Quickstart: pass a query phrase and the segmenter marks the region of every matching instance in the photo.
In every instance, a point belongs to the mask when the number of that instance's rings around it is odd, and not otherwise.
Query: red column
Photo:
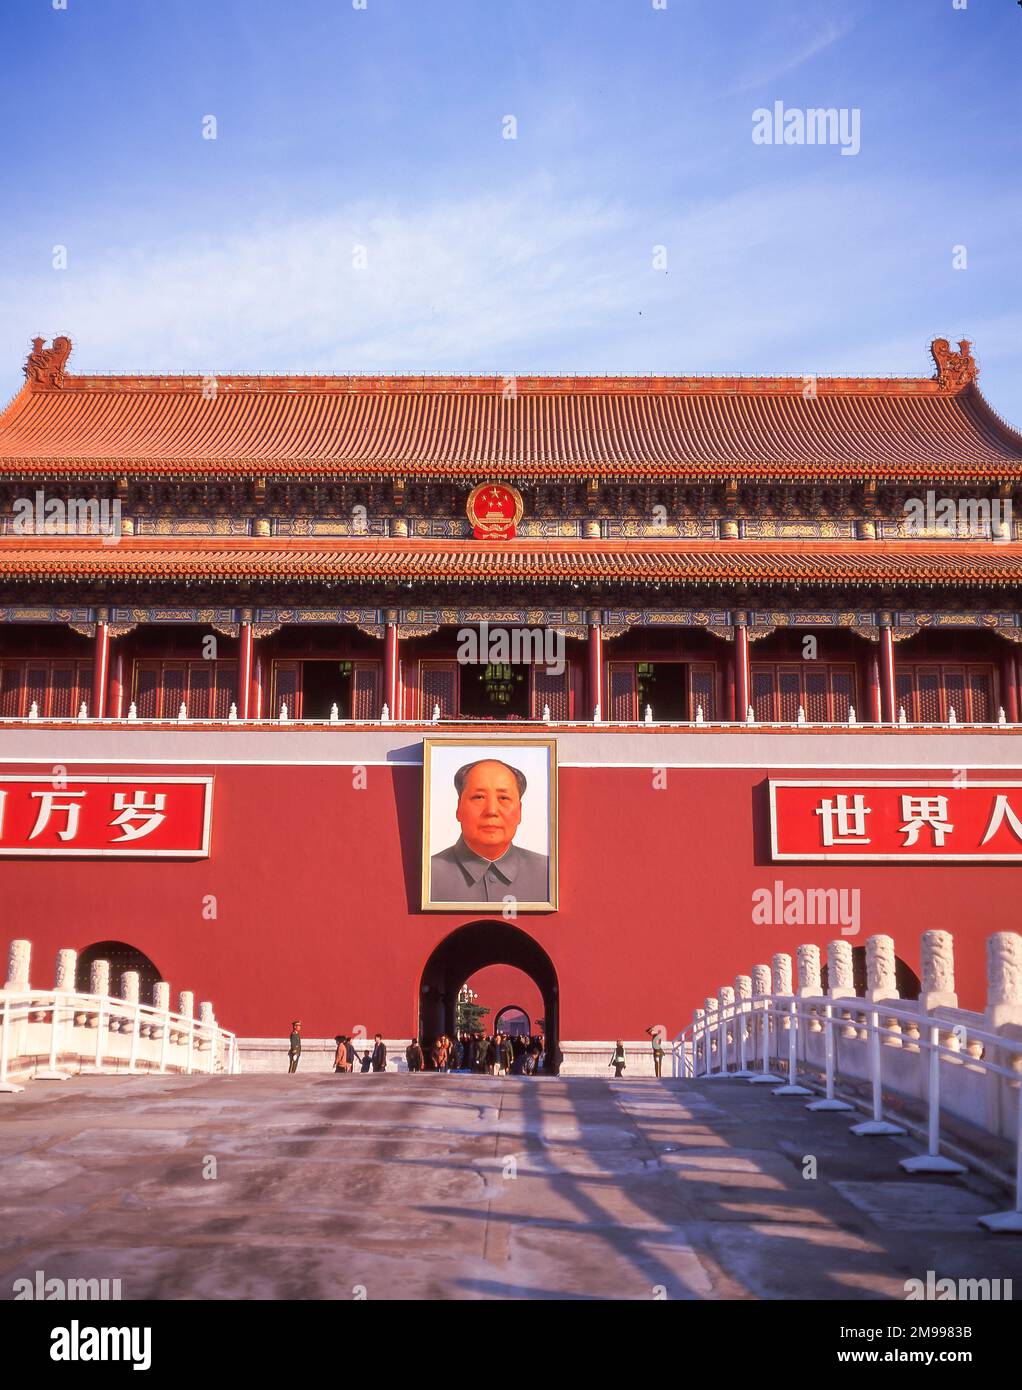
[[[745,723],[751,700],[751,691],[748,630],[744,615],[736,618],[735,633],[735,718],[737,722]]]
[[[123,653],[116,651],[110,664],[110,676],[106,712],[108,718],[119,719],[123,717],[123,697],[124,663]]]
[[[1019,722],[1019,695],[1017,677],[1016,656],[1014,650],[1008,650],[1002,662],[1002,683],[1003,705],[1007,722],[1014,724]]]
[[[252,620],[242,620],[239,629],[239,638],[238,695],[238,715],[240,719],[249,719],[252,705],[252,686],[254,643]]]
[[[387,706],[390,718],[395,721],[400,717],[399,704],[399,665],[400,661],[398,624],[396,620],[388,618],[386,622],[384,660],[384,702]]]
[[[263,664],[261,658],[255,656],[253,664],[253,678],[251,684],[249,703],[249,717],[258,720],[262,718],[263,691]]]
[[[603,638],[602,625],[598,622],[590,622],[589,631],[589,650],[587,714],[593,720],[606,718],[606,712],[604,708],[604,677]]]
[[[870,720],[874,723],[882,723],[882,702],[879,666],[875,657],[870,660],[869,670],[870,674],[869,692],[870,696]]]
[[[893,634],[890,625],[883,625],[880,630],[880,673],[882,720],[887,723],[897,723],[896,685],[895,680]]]
[[[99,619],[96,624],[96,638],[94,652],[92,692],[92,706],[89,712],[93,718],[104,718],[106,707],[110,649],[109,622],[105,619]]]

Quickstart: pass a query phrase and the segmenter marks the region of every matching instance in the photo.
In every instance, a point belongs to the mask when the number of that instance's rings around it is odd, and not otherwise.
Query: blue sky
[[[1022,426],[1022,214],[1022,7],[1005,0],[787,0],[571,0],[365,0],[142,0],[6,0],[0,8],[4,215],[0,222],[0,398],[16,391],[32,335],[70,334],[73,371],[783,373],[929,374],[932,337],[972,338],[989,402],[1012,423]],[[780,101],[785,108],[848,107],[861,111],[861,150],[851,157],[833,145],[755,145],[752,112]],[[67,269],[53,268],[55,246],[67,247]],[[517,139],[503,139],[505,116],[516,117]],[[216,117],[217,139],[203,139],[205,117]],[[965,247],[967,269],[953,269],[954,247]]]

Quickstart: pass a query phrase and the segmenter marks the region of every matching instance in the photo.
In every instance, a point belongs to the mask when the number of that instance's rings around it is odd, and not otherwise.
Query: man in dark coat
[[[375,1043],[372,1054],[372,1070],[375,1072],[385,1072],[387,1064],[387,1050],[385,1045],[382,1040],[382,1035],[378,1033],[375,1036]]]
[[[406,1060],[409,1072],[420,1072],[423,1070],[424,1062],[423,1052],[418,1040],[413,1039],[406,1050]]]
[[[301,1053],[301,1021],[297,1020],[292,1022],[292,1028],[289,1043],[289,1074],[296,1073]]]

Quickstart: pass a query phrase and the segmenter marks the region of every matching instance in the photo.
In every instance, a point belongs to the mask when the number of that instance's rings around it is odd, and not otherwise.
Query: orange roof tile
[[[987,405],[968,372],[931,378],[819,378],[807,399],[807,378],[381,377],[185,377],[75,376],[62,372],[70,344],[45,372],[41,367],[0,417],[0,474],[232,474],[429,477],[478,481],[491,476],[521,481],[579,477],[836,479],[857,478],[995,480],[1022,478],[1022,435],[1009,428]],[[54,356],[57,349],[42,349],[40,361]]]
[[[1022,544],[906,542],[694,541],[517,541],[507,544],[397,540],[166,539],[126,538],[112,547],[90,538],[32,537],[0,541],[0,579],[74,580],[116,579],[270,581],[275,579],[358,582],[428,581],[432,584],[569,580],[584,582],[615,580],[643,583],[718,583],[728,586],[760,582],[809,582],[848,586],[871,585],[879,582],[918,583],[956,588],[1022,584]]]

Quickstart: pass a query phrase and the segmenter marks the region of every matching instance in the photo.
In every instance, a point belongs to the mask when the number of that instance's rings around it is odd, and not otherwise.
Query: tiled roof
[[[205,579],[233,581],[330,580],[352,583],[413,581],[431,584],[572,580],[583,582],[612,580],[642,583],[699,583],[810,582],[854,587],[883,583],[925,583],[956,588],[1022,584],[1022,544],[906,542],[684,541],[516,541],[509,543],[384,540],[173,539],[127,538],[108,546],[95,539],[52,537],[0,541],[0,580]]]
[[[60,370],[28,383],[0,418],[0,475],[125,474],[393,475],[470,481],[599,478],[856,478],[998,480],[1022,477],[1022,438],[995,415],[970,379],[963,387],[942,378],[757,378],[181,377],[72,376]]]

